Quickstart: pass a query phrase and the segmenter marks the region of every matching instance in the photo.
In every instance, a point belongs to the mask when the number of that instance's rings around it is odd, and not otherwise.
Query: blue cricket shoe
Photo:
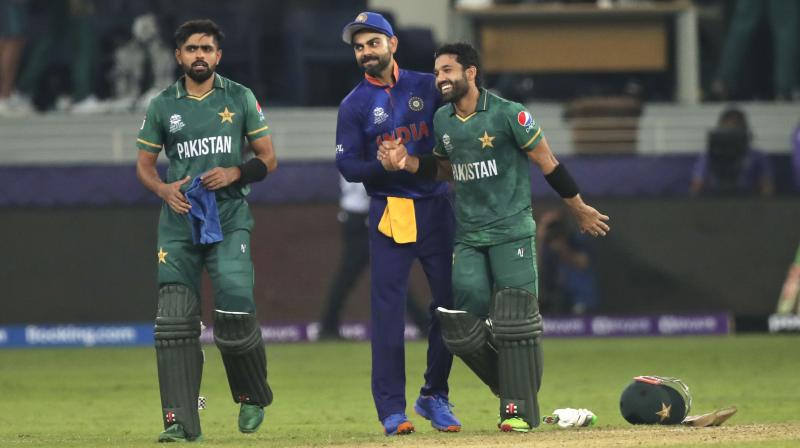
[[[396,413],[389,416],[382,421],[384,432],[386,436],[395,435],[404,435],[412,433],[415,431],[413,424],[409,421],[407,416],[403,413]]]
[[[459,432],[461,428],[461,423],[454,415],[451,410],[452,405],[446,397],[439,395],[423,396],[421,394],[415,403],[414,410],[421,416],[430,421],[432,426],[436,429],[443,432]]]

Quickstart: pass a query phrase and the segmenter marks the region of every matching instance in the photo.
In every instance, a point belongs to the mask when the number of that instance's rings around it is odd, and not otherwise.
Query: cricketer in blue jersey
[[[451,265],[454,234],[454,217],[446,183],[423,180],[412,174],[392,167],[389,160],[377,161],[377,154],[382,142],[401,139],[410,153],[420,155],[430,154],[434,144],[432,117],[441,103],[433,75],[400,69],[394,59],[398,44],[390,24],[379,14],[365,11],[343,29],[343,40],[352,46],[359,66],[365,71],[365,78],[341,102],[337,122],[336,161],[339,171],[349,182],[363,182],[370,197],[369,231],[371,274],[371,302],[372,392],[378,415],[386,435],[411,433],[415,429],[406,414],[404,346],[404,315],[410,270],[413,262],[418,259],[426,275],[433,298],[432,309],[452,305]],[[453,358],[442,341],[440,324],[434,315],[429,333],[425,381],[414,407],[416,412],[430,421],[433,427],[441,431],[457,432],[462,425],[450,411],[448,380]]]

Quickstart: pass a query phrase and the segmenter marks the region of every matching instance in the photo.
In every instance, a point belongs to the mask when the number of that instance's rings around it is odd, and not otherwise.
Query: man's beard
[[[438,85],[441,94],[441,86],[444,84],[449,82],[452,86],[451,90],[447,93],[442,93],[442,101],[447,102],[453,103],[457,102],[461,99],[468,93],[469,89],[469,85],[467,79],[464,74],[460,80],[442,82]]]
[[[390,64],[391,60],[391,55],[387,52],[386,54],[377,56],[365,56],[361,58],[360,63],[363,70],[369,75],[373,77],[379,77],[383,72]],[[374,60],[378,60],[377,64],[372,65],[368,67],[363,66],[365,63]]]
[[[209,79],[215,72],[214,68],[210,67],[207,63],[198,61],[194,63],[190,66],[182,65],[184,71],[188,77],[197,83],[202,83]],[[206,70],[197,72],[194,69],[195,66],[202,66],[206,67]]]

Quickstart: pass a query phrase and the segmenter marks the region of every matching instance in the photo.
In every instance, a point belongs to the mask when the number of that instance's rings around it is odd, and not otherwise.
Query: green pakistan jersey
[[[244,86],[215,73],[212,90],[199,97],[187,94],[183,77],[162,92],[150,102],[138,135],[137,144],[139,149],[155,153],[161,152],[162,146],[169,161],[166,182],[171,183],[188,176],[195,177],[215,167],[232,167],[242,164],[242,146],[246,137],[251,142],[270,133],[261,109],[252,92]],[[249,191],[249,186],[235,183],[216,192],[217,199],[243,198]]]
[[[434,133],[437,140],[433,155],[450,160],[454,180],[457,226],[456,241],[476,246],[494,245],[531,236],[535,234],[535,224],[532,216],[530,163],[526,152],[533,150],[543,137],[541,130],[530,114],[521,104],[509,101],[481,89],[476,112],[467,117],[458,117],[452,104],[442,106],[436,113],[434,119]]]

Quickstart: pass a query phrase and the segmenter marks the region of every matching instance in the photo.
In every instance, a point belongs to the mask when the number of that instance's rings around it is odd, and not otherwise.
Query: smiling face
[[[397,47],[397,40],[394,36],[390,38],[381,33],[367,30],[356,33],[352,39],[352,45],[357,63],[367,74],[374,77],[378,77],[390,66],[392,59]]]
[[[436,77],[436,85],[442,95],[442,99],[446,102],[457,102],[467,94],[471,86],[474,82],[476,69],[473,66],[466,69],[457,61],[457,57],[452,54],[442,54],[436,58],[435,62],[434,73]]]
[[[198,83],[201,83],[207,80],[213,75],[222,55],[222,51],[219,48],[213,36],[206,34],[197,33],[191,35],[179,48],[175,50],[175,56],[178,63],[189,78]]]

